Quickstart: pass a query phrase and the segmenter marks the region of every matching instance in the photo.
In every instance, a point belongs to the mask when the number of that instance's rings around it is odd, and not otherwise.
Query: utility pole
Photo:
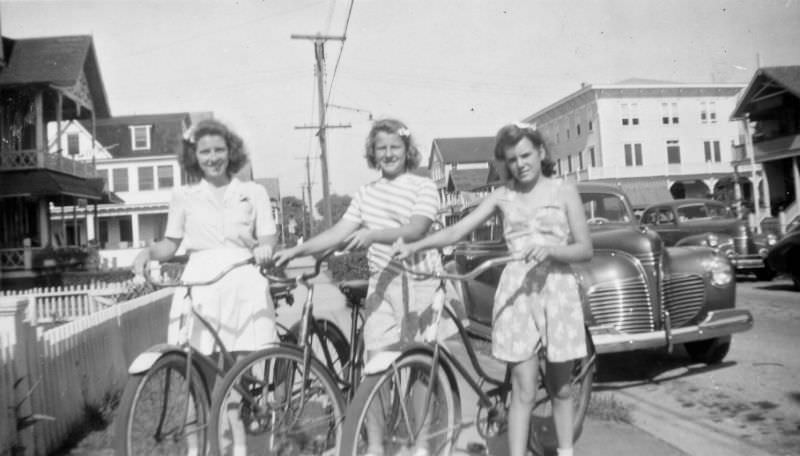
[[[333,36],[317,34],[315,35],[302,35],[292,34],[291,39],[299,39],[312,40],[314,44],[314,49],[316,65],[315,70],[317,82],[319,105],[319,126],[295,127],[296,128],[313,128],[318,129],[318,135],[320,146],[320,155],[322,175],[322,184],[324,207],[324,214],[325,228],[332,226],[332,216],[329,198],[330,194],[326,144],[326,128],[348,128],[349,125],[330,126],[326,124],[326,100],[324,92],[324,82],[325,64],[324,45],[327,40],[345,41],[345,36]],[[312,205],[311,200],[308,205]]]

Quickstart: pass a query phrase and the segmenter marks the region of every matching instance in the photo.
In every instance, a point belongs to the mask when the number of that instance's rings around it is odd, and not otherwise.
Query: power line
[[[345,42],[343,38],[340,48],[339,51],[330,82],[329,90],[326,99],[326,108],[329,103],[336,77],[339,66],[343,52]],[[346,38],[350,20],[355,0],[351,0],[349,6],[342,37]]]

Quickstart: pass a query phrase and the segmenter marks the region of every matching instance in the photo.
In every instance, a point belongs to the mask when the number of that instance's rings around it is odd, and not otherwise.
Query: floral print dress
[[[493,310],[492,350],[495,357],[507,362],[521,362],[532,358],[540,341],[546,348],[547,359],[552,362],[562,362],[586,356],[586,348],[582,307],[578,285],[570,265],[548,260],[540,264],[522,261],[509,263],[504,270],[498,284]],[[532,205],[519,192],[507,187],[501,190],[500,205],[504,221],[504,234],[510,253],[525,253],[534,244],[567,245],[571,236],[565,207],[557,196],[562,181],[549,181],[550,188],[546,193],[546,197]]]

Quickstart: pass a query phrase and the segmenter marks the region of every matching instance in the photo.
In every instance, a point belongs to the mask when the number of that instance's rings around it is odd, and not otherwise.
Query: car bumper
[[[763,269],[765,266],[764,260],[762,257],[755,255],[751,255],[749,256],[731,256],[730,260],[732,264],[736,270],[746,270]]]
[[[672,345],[724,336],[751,329],[753,325],[753,318],[749,311],[741,309],[724,309],[726,310],[710,311],[705,319],[696,325],[644,333],[631,334],[621,333],[613,328],[599,327],[589,327],[597,353],[609,353],[620,352],[651,348],[668,347]]]

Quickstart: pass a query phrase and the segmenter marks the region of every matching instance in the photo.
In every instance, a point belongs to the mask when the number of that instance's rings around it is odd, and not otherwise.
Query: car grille
[[[641,263],[644,267],[649,268],[654,268],[657,262],[656,259],[656,255],[652,252],[647,252],[649,253],[644,253],[636,255],[636,257]]]
[[[640,278],[633,278],[597,285],[591,288],[588,293],[589,302],[596,325],[611,326],[622,332],[633,333],[648,332],[654,330],[654,322],[650,296],[645,282]]]
[[[682,326],[694,318],[702,308],[705,300],[705,286],[703,278],[697,275],[691,274],[674,274],[664,278],[663,287],[663,304],[665,309],[669,312],[672,326],[677,327]]]

